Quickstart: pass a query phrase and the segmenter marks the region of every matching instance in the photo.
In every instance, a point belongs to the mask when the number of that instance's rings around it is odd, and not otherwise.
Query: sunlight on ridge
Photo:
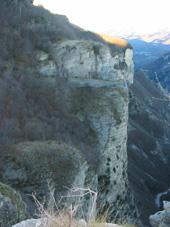
[[[127,47],[129,45],[128,41],[127,41],[124,39],[119,38],[104,34],[99,34],[100,37],[107,42],[111,44],[113,44],[123,48]]]

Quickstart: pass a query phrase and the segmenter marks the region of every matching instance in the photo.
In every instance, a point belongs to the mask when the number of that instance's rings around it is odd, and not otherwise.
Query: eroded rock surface
[[[9,28],[2,27],[2,41],[3,45],[0,57],[2,58],[0,85],[1,92],[0,97],[0,115],[1,119],[0,126],[0,180],[9,184],[20,191],[29,208],[31,214],[35,213],[32,206],[31,195],[35,191],[39,200],[43,201],[49,198],[48,182],[55,187],[55,199],[72,187],[90,188],[99,193],[96,205],[96,213],[100,215],[107,211],[110,221],[128,222],[137,218],[137,213],[129,187],[127,175],[127,154],[126,150],[128,111],[128,86],[133,80],[133,63],[132,59],[133,53],[129,46],[122,48],[107,43],[98,36],[90,32],[86,32],[70,23],[66,17],[51,14],[44,9],[23,5],[21,16],[16,18],[14,10],[8,11],[6,20]],[[82,203],[86,212],[89,205],[89,198],[83,198]],[[18,29],[18,21],[25,22]],[[16,9],[19,15],[19,4]],[[14,37],[10,38],[12,33]]]
[[[59,78],[63,78],[63,102],[66,107],[67,113],[74,119],[76,119],[78,127],[86,134],[86,130],[88,133],[87,137],[76,141],[76,147],[78,144],[79,152],[62,144],[58,146],[54,141],[50,142],[46,141],[18,143],[5,151],[1,159],[3,168],[2,180],[8,182],[19,189],[24,193],[36,191],[41,197],[46,195],[47,191],[47,181],[53,181],[57,193],[64,191],[63,186],[70,187],[72,185],[83,188],[89,187],[93,190],[98,192],[97,213],[102,213],[109,209],[111,220],[128,220],[137,218],[137,213],[133,201],[132,195],[129,190],[127,175],[127,154],[126,150],[127,132],[128,110],[128,84],[132,82],[133,69],[132,54],[132,50],[128,49],[114,56],[108,47],[100,43],[88,41],[73,41],[64,41],[54,45],[52,55],[55,66],[57,71],[56,75],[48,75],[42,77],[43,82],[54,89],[58,89],[58,85],[54,82]],[[43,54],[38,58],[42,65],[47,62],[47,55]],[[68,131],[66,135],[75,144],[73,135]],[[5,161],[8,154],[10,158],[7,165]],[[70,131],[69,126],[71,122],[67,121],[67,126]],[[72,158],[75,161],[71,162]],[[64,164],[62,165],[62,159]]]
[[[89,187],[96,189],[99,193],[98,204],[98,212],[101,213],[108,209],[110,210],[112,219],[128,217],[137,215],[128,187],[127,170],[127,155],[126,150],[127,132],[128,110],[128,88],[127,84],[132,82],[132,78],[129,74],[129,67],[133,68],[133,62],[129,60],[132,56],[131,50],[126,50],[125,53],[121,53],[113,57],[108,47],[94,42],[74,41],[68,41],[62,43],[55,48],[54,49],[54,57],[56,61],[63,70],[59,69],[68,80],[71,89],[70,96],[70,107],[74,114],[78,118],[92,129],[96,136],[96,140],[94,144],[94,156],[99,157],[99,162],[97,166],[97,186],[94,188],[94,184]],[[130,206],[132,206],[131,213],[127,214]],[[133,72],[131,71],[131,76]]]
[[[92,142],[92,152],[93,157],[97,157],[99,161],[95,170],[96,174],[93,173],[93,181],[88,178],[88,186],[94,190],[99,192],[98,203],[98,213],[102,213],[109,209],[111,214],[111,219],[121,219],[128,218],[132,215],[137,217],[137,213],[133,204],[131,193],[129,191],[127,175],[127,155],[126,150],[127,132],[128,110],[128,83],[132,83],[133,79],[133,71],[132,50],[128,49],[114,56],[112,54],[109,48],[99,43],[87,41],[65,41],[53,46],[53,57],[58,69],[58,76],[67,79],[67,83],[69,90],[66,96],[66,103],[68,103],[68,111],[72,113],[81,122],[89,127],[95,136]],[[89,169],[93,168],[91,157],[89,158]],[[86,181],[82,184],[81,187],[87,187]],[[128,210],[130,211],[128,215]]]
[[[152,215],[150,215],[149,219],[151,226],[156,227],[169,227],[170,225],[170,202],[166,201],[162,202],[165,204],[163,206],[164,210],[162,211],[160,211]]]

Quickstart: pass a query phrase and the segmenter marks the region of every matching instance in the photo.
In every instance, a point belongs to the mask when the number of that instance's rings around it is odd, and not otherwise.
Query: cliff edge
[[[34,191],[40,200],[48,200],[49,192],[49,184],[54,190],[54,196],[57,201],[61,195],[68,193],[68,188],[90,188],[98,193],[98,198],[96,204],[96,215],[104,215],[107,211],[109,220],[122,223],[136,222],[138,215],[129,186],[127,174],[127,133],[129,92],[128,87],[133,81],[133,52],[129,46],[121,48],[115,45],[108,44],[98,35],[83,30],[69,23],[65,16],[53,15],[43,8],[30,5],[20,5],[12,3],[13,5],[6,16],[6,24],[2,27],[1,46],[1,68],[0,83],[1,93],[0,97],[1,103],[0,113],[1,117],[0,128],[0,180],[18,190],[27,204],[29,212],[33,215],[35,211],[31,195]],[[88,209],[89,199],[85,197],[81,202],[84,210]],[[3,7],[10,7],[4,4]]]

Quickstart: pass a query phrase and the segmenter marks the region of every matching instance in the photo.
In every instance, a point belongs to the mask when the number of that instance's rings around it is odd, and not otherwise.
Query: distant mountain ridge
[[[167,30],[165,30],[153,33],[147,34],[129,33],[130,34],[124,33],[125,34],[121,33],[108,32],[107,34],[111,35],[111,36],[119,38],[123,38],[127,40],[130,43],[134,50],[134,56],[135,68],[137,69],[141,69],[145,65],[155,61],[160,57],[166,53],[170,51],[170,32],[167,28]]]
[[[170,31],[166,30],[168,31],[163,31],[147,34],[141,34],[141,35],[133,33],[124,37],[127,38],[125,39],[132,40],[136,39],[147,42],[148,43],[162,44],[169,45],[170,43]]]
[[[156,59],[160,57],[170,50],[170,32],[166,31],[167,32],[158,32],[150,34],[144,35],[131,35],[126,37],[126,38],[134,48],[134,59],[136,66],[137,70],[139,68],[143,68],[143,65],[156,61]]]
[[[131,33],[126,32],[126,33],[110,31],[105,32],[105,33],[114,37],[123,38],[129,40],[139,40],[144,41],[150,43],[159,43],[163,44],[168,45],[170,44],[170,30],[168,29],[162,29],[164,30],[154,32],[146,33],[130,32]]]
[[[170,91],[170,31],[166,31],[158,32],[146,35],[137,35],[133,34],[126,37],[127,39],[133,47],[134,49],[134,60],[136,68],[136,70],[141,69],[145,71],[148,75],[150,79],[154,81],[164,90],[169,93]]]

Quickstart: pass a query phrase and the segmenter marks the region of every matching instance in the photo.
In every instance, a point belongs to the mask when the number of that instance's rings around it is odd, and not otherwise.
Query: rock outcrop
[[[127,134],[129,91],[128,86],[133,80],[133,52],[129,46],[122,48],[107,43],[95,34],[83,30],[69,23],[68,19],[62,16],[53,15],[41,8],[23,6],[21,15],[16,19],[20,21],[20,27],[11,25],[11,17],[7,18],[9,29],[1,28],[5,35],[1,37],[3,45],[0,58],[4,61],[1,67],[0,86],[1,90],[0,99],[2,105],[0,109],[0,116],[2,120],[0,124],[0,180],[19,190],[28,205],[30,213],[35,214],[30,195],[35,192],[40,200],[48,199],[49,192],[48,187],[48,181],[53,185],[55,199],[66,193],[66,189],[73,187],[88,188],[98,192],[98,197],[96,205],[96,213],[100,215],[108,212],[108,219],[118,222],[135,222],[138,215],[129,186],[127,174]],[[89,197],[81,200],[85,214],[89,204]],[[10,34],[14,34],[15,44],[11,38]]]
[[[149,219],[151,226],[156,227],[169,227],[170,225],[170,203],[169,201],[165,201],[164,200],[163,205],[164,210],[162,211],[160,211],[154,214],[155,215],[150,215]]]
[[[98,212],[104,212],[109,209],[112,220],[118,218],[123,220],[127,215],[126,214],[133,202],[128,188],[127,169],[127,155],[126,150],[127,132],[128,110],[128,83],[132,83],[133,79],[133,73],[132,50],[128,49],[114,56],[113,57],[108,47],[95,42],[77,41],[65,41],[53,48],[54,59],[59,67],[59,72],[64,73],[59,76],[64,76],[67,78],[70,88],[69,101],[70,110],[80,121],[89,126],[95,135],[95,141],[93,141],[93,157],[98,157],[99,163],[97,164],[96,179],[96,184],[89,184],[90,188],[99,191],[98,206]],[[132,216],[137,214],[134,206],[130,212],[132,212]],[[85,181],[83,186],[86,187]],[[116,211],[121,210],[120,213]]]
[[[39,227],[44,226],[45,222],[44,224],[44,219],[29,219],[24,221],[23,221],[12,226],[13,227]]]
[[[41,52],[37,60],[38,69],[42,76],[41,80],[55,89],[59,88],[55,81],[61,77],[63,80],[63,89],[67,89],[63,101],[67,108],[67,113],[77,119],[77,124],[85,125],[88,130],[88,138],[83,141],[76,141],[79,143],[79,150],[63,144],[63,142],[59,145],[54,141],[40,141],[19,143],[7,149],[4,148],[0,162],[3,170],[1,174],[2,180],[21,190],[23,194],[30,193],[34,191],[39,195],[43,196],[47,196],[48,187],[47,186],[48,181],[52,182],[58,195],[65,191],[63,186],[71,187],[71,186],[84,188],[88,187],[98,192],[97,213],[103,213],[109,210],[111,220],[117,220],[126,221],[137,218],[137,214],[129,188],[127,174],[127,154],[126,150],[127,134],[128,108],[128,84],[132,83],[133,79],[133,71],[132,50],[128,49],[113,56],[109,48],[101,43],[86,41],[74,41],[64,41],[54,45],[52,49],[52,64],[55,65],[56,71],[48,72],[45,76],[45,69],[42,73],[42,67],[48,63],[48,55]],[[86,144],[90,138],[90,144]],[[80,148],[80,144],[85,147]],[[6,158],[10,156],[10,161]],[[48,66],[51,67],[51,61]],[[38,62],[42,65],[39,67]]]

